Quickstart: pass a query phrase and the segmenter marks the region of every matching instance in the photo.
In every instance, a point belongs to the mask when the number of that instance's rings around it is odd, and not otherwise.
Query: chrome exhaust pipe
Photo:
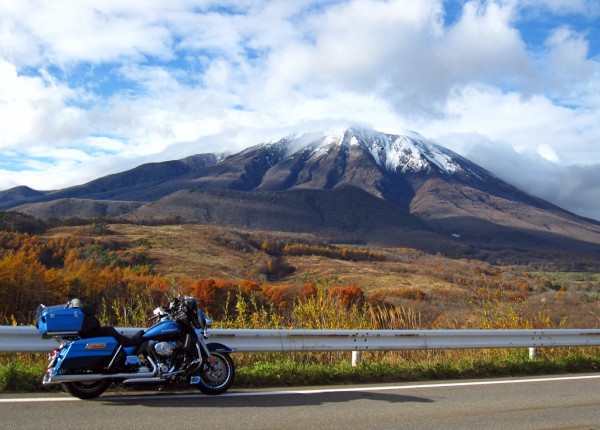
[[[151,378],[133,378],[127,379],[121,382],[122,384],[141,383],[165,383],[170,377],[181,374],[185,372],[185,370],[179,370],[177,371],[173,371],[166,373],[161,374],[160,376],[156,376]]]
[[[151,378],[133,378],[127,379],[121,382],[121,384],[127,385],[125,384],[150,383],[166,383],[167,381],[166,379],[159,377],[153,377]]]
[[[92,381],[104,379],[141,378],[140,379],[154,376],[154,373],[142,373],[138,374],[124,373],[118,374],[90,374],[58,375],[50,376],[46,375],[42,381],[44,385],[56,384],[66,382],[73,382]]]
[[[149,357],[148,360],[152,366],[152,368],[149,372],[135,373],[98,374],[69,374],[65,375],[46,373],[41,383],[44,385],[56,384],[66,382],[72,382],[91,381],[103,379],[124,379],[133,382],[137,380],[148,379],[155,379],[157,372],[157,368],[153,361]],[[160,381],[159,377],[156,382]]]

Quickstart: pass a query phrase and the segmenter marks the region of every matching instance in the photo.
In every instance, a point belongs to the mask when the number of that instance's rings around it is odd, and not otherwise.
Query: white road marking
[[[0,403],[15,403],[22,402],[26,403],[45,402],[54,402],[73,401],[77,401],[81,399],[70,397],[46,397],[44,398],[6,398],[0,399]]]
[[[593,375],[551,377],[518,379],[512,380],[495,380],[440,383],[401,385],[369,386],[359,387],[317,389],[274,391],[242,392],[233,392],[220,395],[217,397],[242,397],[313,394],[357,392],[393,391],[398,390],[412,390],[432,388],[447,388],[477,386],[531,383],[568,381],[594,379],[600,379],[600,374]],[[203,394],[150,394],[146,395],[104,396],[98,398],[94,401],[136,400],[185,399],[203,397],[210,397]],[[52,402],[77,401],[81,399],[71,397],[36,397],[32,398],[0,398],[0,404],[5,403],[12,403],[23,402],[27,403],[42,402]]]

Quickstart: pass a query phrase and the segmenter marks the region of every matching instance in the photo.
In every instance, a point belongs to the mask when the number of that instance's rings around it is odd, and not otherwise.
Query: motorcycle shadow
[[[405,403],[431,403],[435,401],[429,398],[389,393],[375,392],[366,390],[349,392],[341,391],[314,392],[290,391],[268,392],[263,391],[237,392],[233,390],[226,394],[218,396],[208,396],[201,394],[182,393],[162,394],[126,395],[110,396],[106,395],[95,400],[113,406],[124,406],[137,405],[150,407],[171,408],[203,407],[210,408],[284,408],[294,406],[316,406],[331,403],[344,403],[364,400],[394,404]]]

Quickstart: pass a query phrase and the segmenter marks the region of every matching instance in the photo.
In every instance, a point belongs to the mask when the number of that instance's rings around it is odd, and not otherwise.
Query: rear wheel
[[[200,380],[197,386],[199,390],[208,395],[216,395],[221,394],[227,391],[233,382],[235,374],[235,367],[232,358],[226,353],[218,353],[216,352],[211,354],[214,359],[214,366],[208,359],[203,363],[200,371],[195,372],[193,376],[199,376]]]
[[[72,395],[81,399],[90,399],[95,398],[99,396],[107,389],[111,382],[110,380],[104,379],[100,379],[102,380],[69,382],[62,383],[62,385],[66,391]]]

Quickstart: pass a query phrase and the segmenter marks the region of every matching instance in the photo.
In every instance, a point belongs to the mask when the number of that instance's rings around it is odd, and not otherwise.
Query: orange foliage
[[[238,287],[230,281],[221,279],[198,279],[193,283],[190,294],[198,299],[199,307],[212,316],[219,319],[223,314],[225,310],[224,307],[230,297],[235,296]]]
[[[359,288],[353,285],[342,287],[334,286],[330,288],[328,293],[329,297],[337,297],[345,306],[349,307],[354,304],[363,304],[365,300],[364,292]]]
[[[299,293],[299,289],[297,286],[287,285],[272,285],[264,284],[262,287],[262,293],[276,308],[281,310],[290,309]]]
[[[6,322],[13,314],[19,323],[25,324],[33,322],[33,312],[40,303],[51,305],[62,303],[73,297],[78,297],[110,314],[112,306],[135,303],[142,296],[156,305],[166,305],[165,295],[170,294],[174,282],[179,293],[192,295],[198,299],[200,307],[213,317],[219,319],[227,313],[231,315],[236,312],[233,305],[238,297],[257,306],[272,306],[280,312],[292,310],[295,300],[316,296],[318,291],[317,285],[308,283],[302,286],[261,284],[246,279],[237,283],[224,279],[191,279],[183,277],[170,280],[153,272],[144,255],[133,254],[124,249],[115,249],[90,239],[85,244],[73,238],[57,238],[45,239],[22,233],[0,232],[0,323]],[[364,303],[364,294],[360,288],[351,285],[330,287],[327,295],[337,298],[347,306]],[[372,258],[369,252],[335,248],[340,258]],[[263,248],[276,251],[280,244],[264,243]],[[323,253],[328,254],[332,249],[324,248]]]
[[[318,291],[317,286],[312,283],[308,283],[301,287],[299,296],[303,299],[316,296]]]

